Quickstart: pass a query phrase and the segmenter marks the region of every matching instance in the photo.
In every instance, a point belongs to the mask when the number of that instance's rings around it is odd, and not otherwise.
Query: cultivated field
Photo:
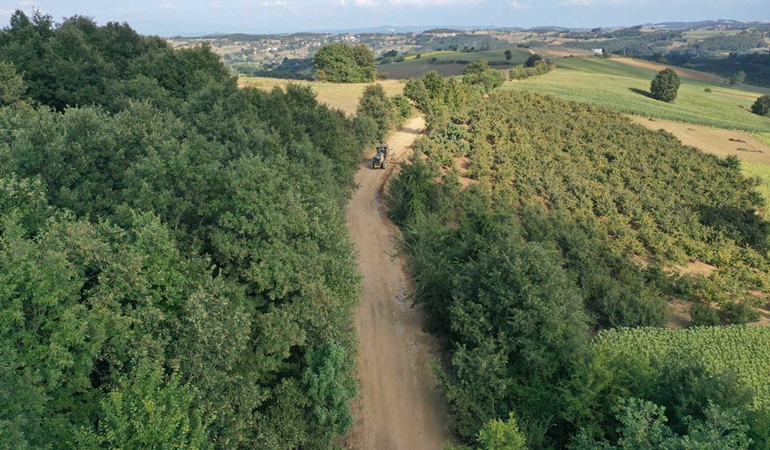
[[[316,94],[318,101],[327,105],[332,108],[340,109],[348,114],[355,114],[358,102],[367,83],[343,84],[321,82],[313,82],[281,79],[254,77],[239,77],[239,83],[242,87],[249,86],[268,91],[278,87],[282,88],[289,84],[309,85]],[[382,85],[387,95],[392,96],[403,93],[404,82],[389,80],[382,80],[377,82]]]
[[[498,49],[481,52],[465,52],[443,51],[428,52],[421,54],[419,59],[414,55],[407,57],[403,62],[378,65],[376,69],[388,79],[407,79],[420,77],[429,71],[436,71],[444,76],[460,75],[467,64],[466,62],[458,63],[453,63],[449,61],[468,61],[487,60],[494,68],[508,70],[516,65],[523,64],[531,53],[521,48],[511,48],[512,56],[511,61],[506,61],[504,55],[505,49]],[[430,61],[435,58],[435,62]]]
[[[684,76],[676,101],[670,104],[655,100],[648,95],[650,83],[657,71],[648,68],[629,65],[618,61],[599,58],[566,58],[556,61],[557,70],[544,75],[506,84],[502,89],[525,90],[543,94],[550,94],[564,99],[591,104],[631,114],[731,129],[760,132],[770,132],[770,120],[751,113],[749,108],[758,95]]]

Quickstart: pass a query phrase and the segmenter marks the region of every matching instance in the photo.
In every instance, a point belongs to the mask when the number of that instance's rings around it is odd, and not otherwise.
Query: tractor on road
[[[371,159],[371,168],[376,169],[380,168],[385,169],[388,167],[390,150],[388,145],[378,145],[376,148],[376,152],[375,156]]]

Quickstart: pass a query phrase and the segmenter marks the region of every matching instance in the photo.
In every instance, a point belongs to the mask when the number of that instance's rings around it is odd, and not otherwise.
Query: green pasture
[[[598,58],[564,58],[556,61],[557,69],[547,74],[505,84],[502,88],[548,94],[568,100],[590,104],[636,115],[731,129],[770,133],[770,119],[750,113],[750,108],[758,94],[712,84],[688,78],[683,78],[677,99],[671,104],[652,99],[648,94],[651,81],[657,71],[632,66],[616,61]],[[710,87],[713,92],[705,92]]]
[[[470,52],[436,51],[422,53],[418,59],[416,55],[407,56],[403,62],[378,65],[377,69],[379,73],[390,79],[409,79],[423,76],[426,72],[434,70],[444,76],[451,76],[460,75],[467,63],[450,63],[450,61],[470,61],[485,60],[491,63],[493,68],[507,70],[516,65],[523,64],[530,54],[527,50],[516,48],[510,48],[513,57],[510,61],[506,61],[504,56],[505,48],[481,52]],[[435,62],[430,61],[435,57]]]

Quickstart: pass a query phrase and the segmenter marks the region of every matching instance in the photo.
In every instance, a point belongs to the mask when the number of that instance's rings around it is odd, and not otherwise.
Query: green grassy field
[[[758,132],[770,132],[770,120],[751,113],[750,108],[758,94],[742,91],[683,77],[677,100],[671,104],[654,100],[648,96],[650,82],[656,74],[655,70],[631,66],[620,62],[598,58],[564,58],[556,61],[557,70],[544,75],[506,84],[502,89],[524,90],[553,95],[560,98],[603,107],[631,114],[730,129],[736,129]],[[713,92],[705,92],[706,88],[711,88]]]
[[[422,53],[419,59],[414,55],[408,56],[403,62],[387,64],[377,66],[378,72],[389,79],[406,79],[420,77],[429,71],[434,70],[444,76],[460,75],[467,63],[450,63],[449,61],[469,61],[485,60],[494,64],[494,68],[507,70],[516,65],[523,64],[530,54],[527,50],[516,48],[511,48],[512,56],[511,61],[506,61],[504,55],[505,48],[481,52],[466,52],[438,51]],[[435,63],[430,61],[435,57]]]

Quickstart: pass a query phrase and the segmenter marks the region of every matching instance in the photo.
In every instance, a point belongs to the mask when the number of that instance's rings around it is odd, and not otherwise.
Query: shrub
[[[766,94],[759,97],[752,106],[752,112],[758,115],[763,116],[767,116],[770,112],[770,95]]]
[[[691,319],[694,326],[712,326],[719,325],[720,323],[719,313],[717,309],[709,305],[708,303],[696,302],[691,305],[690,310]]]

